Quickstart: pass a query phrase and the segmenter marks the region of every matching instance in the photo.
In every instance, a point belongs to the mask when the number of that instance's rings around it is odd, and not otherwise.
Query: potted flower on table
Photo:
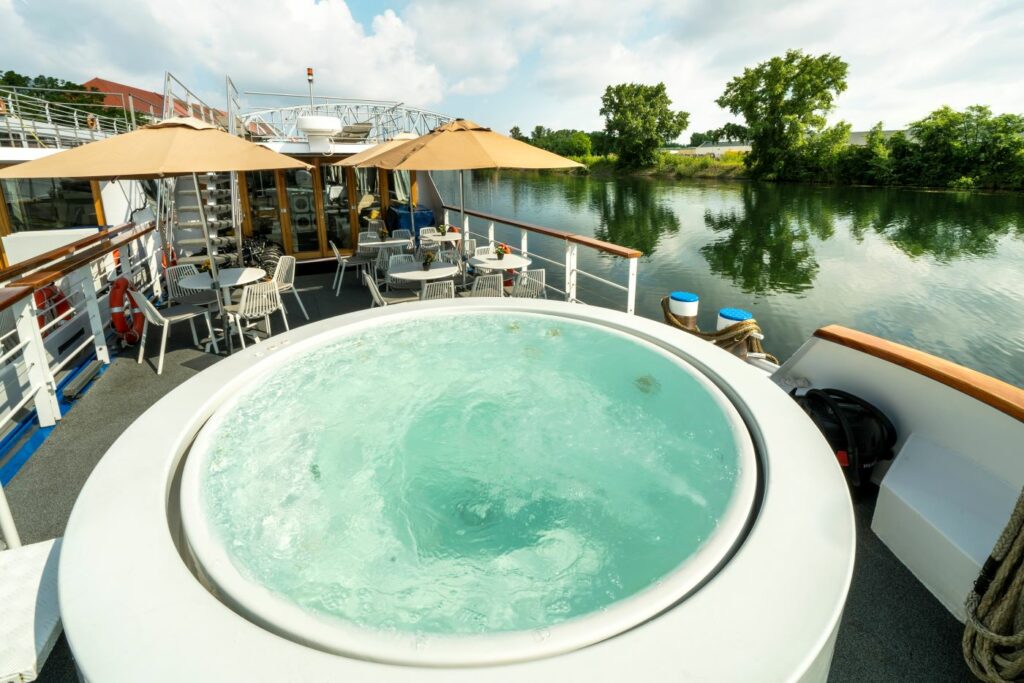
[[[431,264],[435,261],[435,257],[434,253],[428,251],[425,255],[422,265],[423,270],[430,270]]]
[[[500,243],[495,246],[495,255],[498,260],[502,260],[506,254],[511,254],[511,249],[506,243]]]

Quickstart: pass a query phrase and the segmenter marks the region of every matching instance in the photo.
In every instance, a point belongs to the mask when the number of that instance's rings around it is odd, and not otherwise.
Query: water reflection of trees
[[[709,229],[724,237],[701,248],[701,252],[713,272],[729,278],[746,292],[761,293],[775,291],[798,292],[811,287],[819,267],[810,244],[810,238],[827,239],[834,233],[835,216],[831,206],[814,188],[799,188],[792,186],[744,185],[739,192],[739,206],[730,210],[705,212],[705,224]]]
[[[661,236],[666,233],[677,233],[681,224],[676,213],[657,196],[657,187],[654,183],[641,179],[589,180],[575,187],[569,184],[566,199],[571,205],[580,206],[585,198],[598,214],[599,223],[595,230],[595,237],[602,240],[637,249],[648,255],[653,253]]]
[[[859,241],[870,231],[878,234],[912,257],[927,255],[944,262],[966,257],[986,256],[995,253],[999,238],[1010,233],[1021,234],[1024,229],[1024,200],[1018,195],[996,195],[896,190],[859,191],[855,201],[851,202],[851,234]]]

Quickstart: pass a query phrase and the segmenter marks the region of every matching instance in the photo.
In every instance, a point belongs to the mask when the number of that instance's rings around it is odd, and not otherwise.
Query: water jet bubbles
[[[550,629],[546,628],[541,628],[533,630],[533,637],[535,641],[539,643],[545,641],[549,638],[551,634]]]

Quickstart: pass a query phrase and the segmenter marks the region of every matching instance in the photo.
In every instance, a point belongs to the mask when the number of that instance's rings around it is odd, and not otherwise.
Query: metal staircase
[[[202,267],[213,257],[221,267],[236,263],[237,247],[232,211],[230,173],[206,173],[197,175],[199,186],[198,194],[192,176],[179,177],[175,182],[172,197],[173,204],[170,241],[175,250],[178,263],[192,263]],[[204,211],[210,234],[211,253],[207,253],[207,243],[202,230]],[[200,197],[203,203],[201,212],[199,201]]]

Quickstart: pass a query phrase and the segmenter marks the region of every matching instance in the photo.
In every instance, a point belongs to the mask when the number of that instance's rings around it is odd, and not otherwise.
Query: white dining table
[[[412,242],[411,239],[389,239],[389,240],[362,242],[359,243],[359,248],[379,248],[397,246],[411,246]]]
[[[461,233],[447,233],[443,235],[435,234],[421,235],[421,240],[431,241],[441,243],[454,243],[459,241],[462,237]]]
[[[492,253],[485,256],[474,256],[469,259],[469,264],[475,268],[486,270],[513,270],[527,267],[532,263],[532,259],[515,254],[507,254],[500,260]]]
[[[429,269],[424,269],[420,262],[398,264],[388,271],[388,276],[394,279],[424,283],[428,281],[442,279],[455,276],[459,271],[457,265],[444,261],[435,261]]]
[[[251,267],[243,268],[226,268],[218,270],[218,283],[221,289],[226,291],[232,287],[243,286],[263,279],[267,274],[264,269]],[[202,272],[182,278],[177,284],[184,289],[200,291],[213,289],[213,281],[209,272]]]

